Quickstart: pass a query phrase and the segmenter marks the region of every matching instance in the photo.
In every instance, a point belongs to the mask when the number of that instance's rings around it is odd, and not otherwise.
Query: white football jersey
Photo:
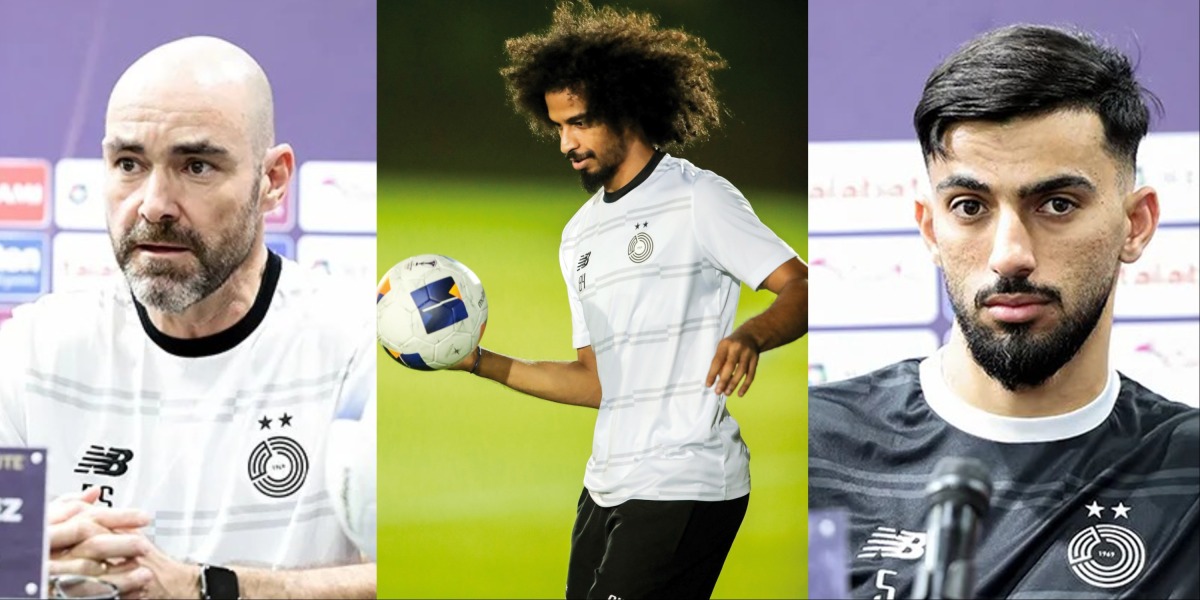
[[[738,425],[726,409],[726,399],[704,385],[718,342],[732,332],[742,282],[756,289],[778,266],[798,255],[759,220],[742,194],[723,178],[670,155],[659,155],[612,201],[602,190],[585,203],[565,227],[560,250],[560,265],[568,288],[575,348],[591,346],[596,356],[602,393],[584,484],[596,504],[609,507],[631,499],[722,501],[749,494],[749,453],[740,436]]]
[[[120,276],[104,291],[54,293],[17,309],[0,330],[0,446],[47,447],[49,498],[100,486],[102,504],[143,509],[154,519],[145,532],[164,553],[186,561],[282,568],[325,566],[358,562],[359,553],[340,527],[323,474],[326,436],[339,402],[361,403],[375,385],[375,349],[371,314],[347,308],[365,304],[345,297],[336,284],[271,253],[259,295],[247,316],[230,330],[201,339],[170,338],[154,328]]]

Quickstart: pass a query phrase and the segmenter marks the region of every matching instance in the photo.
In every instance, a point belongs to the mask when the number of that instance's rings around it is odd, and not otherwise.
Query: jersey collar
[[[1069,413],[1049,417],[1021,418],[996,415],[973,406],[952,392],[942,376],[942,353],[946,349],[942,348],[920,363],[920,383],[926,403],[940,417],[955,428],[977,437],[1003,443],[1030,443],[1056,441],[1081,435],[1098,427],[1107,419],[1115,404],[1119,390],[1119,377],[1114,369],[1110,369],[1105,387],[1098,396],[1087,404]]]
[[[630,182],[613,192],[604,191],[603,200],[606,203],[614,203],[649,178],[660,162],[665,155],[663,152],[656,150],[648,163]]]
[[[138,316],[144,330],[150,339],[163,350],[176,356],[192,358],[216,355],[234,348],[252,334],[265,317],[279,280],[282,266],[282,259],[273,252],[269,251],[261,283],[255,300],[249,311],[236,323],[228,329],[209,336],[198,338],[179,338],[167,335],[156,328],[151,321],[144,306],[135,297],[133,300]]]

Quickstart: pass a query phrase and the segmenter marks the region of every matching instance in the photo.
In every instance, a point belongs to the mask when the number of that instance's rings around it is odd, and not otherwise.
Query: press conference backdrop
[[[1142,83],[1162,99],[1166,115],[1154,118],[1138,157],[1137,185],[1153,185],[1159,193],[1162,217],[1159,229],[1139,262],[1121,266],[1117,287],[1111,357],[1114,367],[1164,396],[1195,406],[1200,400],[1200,300],[1197,265],[1200,260],[1200,73],[1200,4],[1157,1],[1136,4],[1086,1],[978,3],[913,1],[873,4],[871,12],[856,10],[857,3],[813,2],[809,9],[809,201],[810,277],[815,291],[810,300],[809,384],[849,378],[902,359],[928,355],[945,342],[954,319],[941,279],[918,234],[913,217],[913,200],[928,193],[929,182],[910,121],[927,74],[961,43],[983,31],[1020,21],[1073,26],[1096,32],[1135,58]],[[894,43],[898,31],[905,31],[903,44]]]
[[[74,2],[63,0],[38,2],[0,1],[0,118],[0,321],[9,318],[14,307],[50,291],[91,288],[118,271],[106,231],[102,184],[104,171],[100,149],[108,94],[119,76],[138,56],[163,43],[190,35],[216,35],[242,47],[260,62],[274,89],[277,141],[292,144],[298,168],[284,204],[266,218],[266,242],[277,253],[363,288],[363,310],[371,310],[375,273],[376,32],[374,0],[299,3],[271,0],[246,3],[233,0],[216,0],[200,3],[166,3],[149,0]]]

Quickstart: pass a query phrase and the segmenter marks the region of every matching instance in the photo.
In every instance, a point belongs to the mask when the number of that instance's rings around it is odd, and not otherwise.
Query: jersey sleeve
[[[576,349],[591,346],[590,336],[584,316],[583,308],[579,295],[575,273],[573,269],[574,263],[575,244],[571,241],[575,235],[572,221],[564,230],[563,239],[559,252],[560,269],[566,285],[572,324],[572,344]]]
[[[26,413],[22,391],[25,379],[26,361],[30,353],[29,306],[21,306],[14,310],[12,318],[0,324],[0,396],[0,447],[22,447],[27,445]]]
[[[693,224],[698,240],[706,255],[717,267],[756,290],[775,269],[798,254],[759,219],[744,196],[726,180],[705,171],[696,181],[693,188]]]

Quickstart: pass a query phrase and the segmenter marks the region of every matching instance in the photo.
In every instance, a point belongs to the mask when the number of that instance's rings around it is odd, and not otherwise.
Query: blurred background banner
[[[312,2],[215,0],[196,3],[97,0],[92,2],[0,0],[0,163],[0,320],[8,318],[13,307],[49,291],[88,288],[117,269],[105,227],[101,146],[108,93],[123,71],[138,57],[160,44],[189,35],[211,35],[229,40],[249,52],[265,69],[274,91],[277,142],[289,142],[296,152],[298,169],[285,205],[267,217],[267,244],[277,252],[310,267],[362,282],[364,302],[370,302],[374,272],[376,113],[375,0]]]
[[[1200,399],[1200,176],[1200,3],[1159,0],[1135,3],[1084,0],[983,2],[909,0],[889,3],[841,2],[812,2],[809,7],[808,186],[811,278],[815,291],[810,306],[809,384],[849,378],[902,359],[928,355],[944,342],[954,319],[941,279],[919,237],[913,217],[913,201],[928,193],[928,180],[911,120],[927,76],[942,60],[973,36],[996,27],[1022,22],[1071,26],[1094,32],[1132,57],[1141,83],[1161,99],[1166,114],[1151,116],[1151,133],[1139,149],[1138,185],[1153,185],[1159,192],[1162,223],[1140,261],[1121,267],[1116,298],[1112,350],[1113,366],[1164,396],[1196,406]]]
[[[499,352],[529,359],[574,360],[569,311],[557,257],[563,226],[587,198],[554,140],[535,138],[509,105],[499,71],[505,63],[504,40],[548,28],[554,3],[549,0],[436,2],[431,0],[379,3],[380,174],[378,279],[392,265],[412,255],[437,252],[462,261],[481,278],[489,298],[489,321],[482,345]],[[563,597],[571,533],[596,416],[593,410],[549,403],[461,373],[423,373],[406,370],[380,351],[379,597]],[[742,4],[704,0],[595,2],[654,13],[666,27],[681,27],[704,38],[731,66],[714,76],[721,98],[730,111],[722,131],[679,155],[728,179],[745,194],[762,220],[805,258],[807,228],[799,140],[803,137],[802,4],[783,0]],[[753,486],[749,510],[716,588],[715,597],[800,597],[805,586],[806,428],[805,341],[764,354],[749,395],[728,402],[750,449]],[[775,296],[744,289],[737,324],[764,309]]]

